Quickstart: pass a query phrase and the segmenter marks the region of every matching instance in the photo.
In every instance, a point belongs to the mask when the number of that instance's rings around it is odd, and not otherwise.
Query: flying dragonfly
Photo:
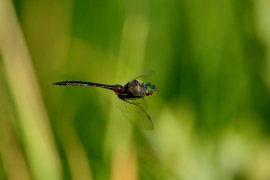
[[[156,90],[155,85],[149,82],[144,83],[136,79],[147,75],[143,75],[131,80],[123,85],[118,84],[114,85],[101,84],[92,82],[72,80],[64,81],[53,83],[53,85],[64,86],[91,86],[103,88],[108,89],[114,91],[117,96],[116,100],[115,98],[116,105],[121,111],[125,118],[130,121],[134,125],[144,129],[150,130],[154,129],[152,121],[150,117],[147,113],[145,109],[147,108],[147,104],[144,98],[146,96],[152,96]]]

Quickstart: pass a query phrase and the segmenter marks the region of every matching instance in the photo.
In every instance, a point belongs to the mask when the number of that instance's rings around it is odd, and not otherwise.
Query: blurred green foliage
[[[22,115],[26,106],[35,107],[31,100],[24,106],[19,105],[22,100],[15,94],[26,92],[28,88],[20,71],[16,70],[16,65],[10,67],[16,80],[11,78],[3,44],[0,48],[0,100],[0,179],[56,179],[126,179],[175,179],[192,180],[196,179],[253,180],[270,179],[270,134],[269,57],[270,39],[268,34],[270,22],[270,4],[264,0],[254,1],[247,0],[233,1],[206,1],[168,0],[152,1],[148,0],[130,1],[56,0],[52,1],[12,0],[16,15],[30,58],[37,84],[33,86],[32,98],[40,100],[38,107],[45,110],[44,118],[34,120],[50,124],[45,129],[41,124],[33,125],[26,120],[31,117],[31,112]],[[147,97],[149,115],[151,116],[155,127],[154,131],[146,131],[132,126],[115,106],[114,101],[115,95],[107,90],[89,87],[54,87],[51,83],[64,80],[82,80],[108,84],[121,84],[152,69],[155,73],[141,80],[154,83],[158,91],[151,97]],[[12,83],[23,83],[16,89]],[[0,19],[10,18],[2,13]],[[39,115],[39,111],[33,109],[32,113]],[[0,31],[4,32],[5,26],[0,26]],[[30,131],[38,127],[42,131]],[[28,75],[29,82],[35,81]]]

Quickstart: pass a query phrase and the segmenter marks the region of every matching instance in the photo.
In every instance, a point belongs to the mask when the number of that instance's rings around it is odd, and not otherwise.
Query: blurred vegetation
[[[270,53],[270,3],[262,0],[255,1],[247,0],[232,1],[144,0],[133,1],[53,0],[46,1],[20,0],[1,0],[0,8],[0,179],[21,180],[36,179],[40,180],[51,179],[57,180],[64,179],[97,179],[132,180],[136,179],[227,180],[263,180],[270,179]],[[103,89],[88,87],[55,87],[52,83],[64,80],[82,80],[108,84],[123,84],[133,78],[152,69],[155,73],[141,80],[154,83],[158,91],[151,97],[147,97],[149,115],[151,116],[155,127],[154,131],[146,131],[133,126],[128,122],[114,104],[115,93]]]

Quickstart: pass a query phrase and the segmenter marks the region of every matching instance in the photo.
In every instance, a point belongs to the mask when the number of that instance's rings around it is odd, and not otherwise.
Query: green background
[[[158,0],[103,0],[99,1],[91,0],[23,0],[1,0],[0,6],[11,5],[0,13],[0,115],[0,179],[66,179],[98,179],[131,180],[135,179],[194,180],[263,180],[270,179],[270,103],[269,89],[270,15],[269,2],[261,0],[218,1]],[[155,127],[153,131],[139,129],[128,122],[114,104],[115,94],[108,90],[91,87],[65,87],[53,86],[52,83],[65,80],[82,80],[108,84],[122,84],[150,70],[154,73],[140,80],[154,83],[158,91],[152,96],[144,98],[149,102],[147,111],[151,117]]]

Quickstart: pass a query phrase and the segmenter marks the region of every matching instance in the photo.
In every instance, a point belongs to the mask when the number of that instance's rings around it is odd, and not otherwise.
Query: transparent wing
[[[152,130],[154,127],[150,117],[145,110],[147,108],[147,104],[145,100],[143,98],[135,99],[125,99],[123,100],[116,97],[115,101],[116,105],[121,111],[124,116],[133,124],[144,129]]]
[[[150,70],[152,71],[148,71],[140,75],[135,78],[132,79],[131,81],[132,81],[139,78],[148,76],[155,73],[153,72],[155,71]]]

